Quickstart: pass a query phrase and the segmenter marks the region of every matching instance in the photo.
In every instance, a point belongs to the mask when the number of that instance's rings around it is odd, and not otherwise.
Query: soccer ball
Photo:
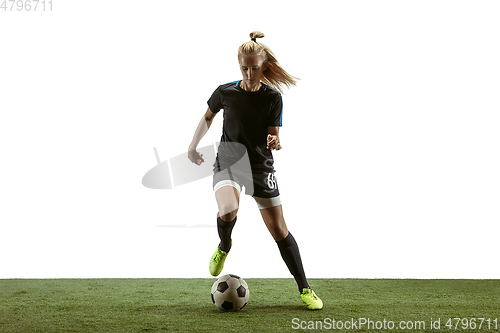
[[[232,274],[227,274],[218,278],[213,285],[211,291],[211,297],[214,304],[217,308],[223,311],[237,311],[242,309],[247,303],[249,299],[249,291],[247,283],[239,276]]]

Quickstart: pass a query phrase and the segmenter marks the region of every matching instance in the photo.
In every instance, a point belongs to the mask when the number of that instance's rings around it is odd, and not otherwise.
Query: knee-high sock
[[[231,222],[226,222],[221,219],[219,213],[217,215],[217,228],[220,240],[220,244],[219,245],[222,251],[226,252],[230,252],[229,251],[231,247],[231,233],[237,219],[236,215],[234,219],[235,220],[229,221]]]
[[[303,288],[309,288],[304,271],[297,243],[290,232],[287,237],[284,239],[276,242],[279,248],[281,255],[287,266],[290,272],[295,278],[299,291],[301,293]]]

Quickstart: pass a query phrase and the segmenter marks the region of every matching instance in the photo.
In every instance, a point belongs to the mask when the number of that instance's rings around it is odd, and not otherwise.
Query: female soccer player
[[[265,224],[276,242],[282,257],[297,284],[303,300],[311,310],[322,309],[323,303],[310,287],[306,279],[297,243],[292,235],[288,230],[284,219],[277,182],[273,165],[272,149],[280,150],[279,129],[282,124],[282,101],[280,85],[296,85],[295,78],[287,73],[280,65],[271,50],[265,45],[258,43],[256,39],[264,37],[263,33],[256,31],[250,33],[251,40],[242,44],[238,50],[238,60],[243,79],[221,85],[215,90],[208,101],[208,109],[200,121],[188,150],[188,157],[194,163],[200,165],[205,159],[196,150],[197,145],[210,127],[213,119],[220,110],[224,109],[223,132],[214,165],[213,186],[218,207],[217,226],[220,242],[215,253],[211,258],[209,266],[210,273],[214,276],[219,275],[232,245],[231,234],[236,221],[240,194],[244,185],[246,194],[252,195],[256,202]],[[250,167],[245,169],[245,160],[249,161]]]

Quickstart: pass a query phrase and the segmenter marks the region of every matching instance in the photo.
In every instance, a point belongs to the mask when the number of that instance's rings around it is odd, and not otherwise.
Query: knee
[[[228,222],[232,221],[236,217],[238,209],[238,204],[236,203],[232,203],[228,204],[224,204],[220,206],[219,207],[219,215],[223,221]]]
[[[223,215],[219,214],[221,218],[224,222],[230,222],[234,220],[237,214],[237,210],[235,210]]]
[[[229,222],[235,219],[238,209],[239,205],[239,195],[238,191],[234,188],[229,186],[226,186],[219,189],[215,194],[218,206],[219,211],[219,215],[223,221]]]
[[[282,240],[287,237],[288,233],[288,230],[286,226],[284,225],[276,225],[272,230],[272,235],[275,241],[279,241]]]

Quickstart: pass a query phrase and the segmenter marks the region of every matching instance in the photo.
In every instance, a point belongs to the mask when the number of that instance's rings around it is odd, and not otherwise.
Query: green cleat
[[[316,295],[312,289],[308,288],[303,288],[301,295],[302,300],[306,303],[309,310],[319,310],[323,308],[323,303],[321,299]]]
[[[225,260],[228,254],[228,252],[222,251],[218,245],[217,249],[213,255],[210,260],[209,267],[210,274],[213,276],[218,276],[221,272],[223,268]],[[231,244],[232,246],[232,242],[231,240]]]

